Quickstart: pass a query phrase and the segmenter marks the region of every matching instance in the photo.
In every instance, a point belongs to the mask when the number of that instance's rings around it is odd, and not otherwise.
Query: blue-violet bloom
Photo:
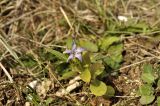
[[[63,52],[64,53],[69,54],[69,56],[67,60],[67,62],[74,59],[75,58],[76,58],[82,62],[82,55],[81,54],[84,50],[84,48],[78,47],[77,46],[75,43],[76,42],[73,42],[71,50],[68,50],[68,49]]]

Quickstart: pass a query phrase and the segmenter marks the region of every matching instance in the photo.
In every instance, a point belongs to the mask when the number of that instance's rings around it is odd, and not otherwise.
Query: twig
[[[0,24],[0,28],[2,28],[15,22],[25,17],[30,15],[39,10],[39,8],[37,9],[32,11],[24,14],[16,18],[14,18],[7,22],[1,25]]]
[[[10,83],[13,83],[13,79],[12,78],[8,72],[2,64],[1,62],[0,65],[0,66],[4,72],[7,76],[10,81]]]
[[[122,98],[137,98],[141,96],[115,96],[113,97]]]
[[[42,44],[39,42],[37,42],[33,40],[20,36],[18,37],[29,41],[33,43],[34,43],[43,47],[48,47],[46,48],[50,47],[54,47],[67,49],[66,48],[65,46],[55,45],[51,44],[53,45],[48,45]]]
[[[50,65],[47,65],[48,67],[49,74],[54,78],[64,91],[66,92],[66,89],[64,87],[56,77],[53,73],[53,72],[49,66]],[[68,93],[69,97],[73,100],[77,102],[79,104],[80,104],[76,99],[72,97],[70,93]]]
[[[73,30],[73,28],[65,12],[61,6],[60,9],[66,20],[71,29]]]
[[[132,41],[129,41],[132,43],[145,49],[147,49],[159,54],[160,54],[160,51],[155,50],[147,47],[145,46]]]
[[[155,57],[153,57],[140,61],[137,62],[123,67],[118,70],[122,70],[136,65],[140,64],[144,62],[149,61],[153,59],[155,59]]]

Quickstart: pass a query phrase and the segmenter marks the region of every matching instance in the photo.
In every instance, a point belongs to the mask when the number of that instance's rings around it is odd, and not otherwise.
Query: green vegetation
[[[154,77],[153,73],[154,75],[154,70],[153,70],[151,65],[150,64],[146,64],[142,67],[144,67],[141,77],[141,78],[144,83],[143,85],[139,87],[139,91],[137,92],[141,95],[140,102],[143,106],[144,105],[152,103],[155,98],[155,95],[157,94],[154,94],[159,92],[157,88],[157,92],[155,87],[155,89],[154,90],[153,85],[153,84],[157,85],[155,86],[158,87],[157,84],[158,83],[155,83],[156,78],[159,82],[159,75],[158,77],[157,75],[158,79],[155,77]],[[160,105],[159,103],[158,105]]]
[[[160,106],[160,23],[159,15],[160,4],[159,0],[149,0],[151,1],[135,0],[0,0],[0,83],[0,105],[10,105],[21,106],[25,105],[34,106],[64,106],[69,105],[73,106],[77,105],[92,106],[102,105],[107,106],[127,106],[156,105]]]

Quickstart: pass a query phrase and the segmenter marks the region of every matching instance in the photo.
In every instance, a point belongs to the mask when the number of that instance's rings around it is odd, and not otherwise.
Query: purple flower
[[[78,46],[74,43],[76,42],[73,42],[72,47],[71,51],[70,49],[69,51],[68,49],[63,52],[64,53],[65,53],[69,54],[69,58],[68,56],[67,62],[70,60],[74,59],[75,58],[76,58],[82,62],[82,57],[81,53],[85,50],[83,48],[77,47]]]

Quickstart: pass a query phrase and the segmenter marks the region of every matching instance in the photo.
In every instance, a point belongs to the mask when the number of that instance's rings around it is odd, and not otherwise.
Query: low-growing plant
[[[99,39],[98,41],[99,43],[98,44],[91,42],[88,40],[72,40],[72,38],[68,38],[66,41],[67,49],[62,53],[58,51],[50,49],[47,49],[47,51],[53,54],[60,60],[61,60],[57,66],[57,70],[62,70],[60,76],[61,74],[60,80],[68,79],[77,75],[79,75],[82,81],[83,81],[88,84],[89,84],[89,88],[92,94],[96,95],[97,96],[101,96],[105,95],[105,97],[110,97],[114,95],[115,91],[113,87],[109,85],[106,85],[105,81],[104,83],[103,81],[103,77],[108,75],[108,69],[110,70],[114,70],[120,67],[120,62],[122,62],[122,54],[123,46],[121,42],[120,44],[120,38],[118,37],[108,36],[103,39]],[[61,68],[61,66],[60,64],[66,64],[66,67]],[[66,54],[70,55],[67,57],[69,58],[65,58],[68,56]]]
[[[159,68],[155,69],[153,69],[152,65],[148,64],[145,64],[143,67],[143,71],[141,76],[142,82],[143,80],[143,85],[140,86],[138,91],[138,95],[141,97],[139,101],[142,105],[145,105],[153,103],[155,101],[157,101],[158,106],[160,106],[160,96],[158,94],[160,91],[160,83],[159,72]],[[158,76],[154,76],[156,75],[153,73],[158,73]]]
[[[73,41],[71,50],[67,50],[63,52],[66,53],[70,54],[69,55],[67,62],[69,62],[71,66],[71,71],[76,73],[80,75],[81,79],[85,82],[90,84],[90,90],[94,95],[99,96],[105,95],[107,91],[108,92],[111,92],[107,90],[107,85],[97,77],[103,73],[105,68],[102,62],[103,61],[98,61],[92,62],[92,60],[90,58],[91,50],[93,52],[97,52],[98,50],[98,49],[97,45],[93,44],[94,43],[84,41],[80,41],[80,43],[84,48],[77,47],[75,41]],[[80,53],[85,52],[82,54]],[[89,49],[90,51],[88,51]],[[86,45],[88,46],[85,46]]]

